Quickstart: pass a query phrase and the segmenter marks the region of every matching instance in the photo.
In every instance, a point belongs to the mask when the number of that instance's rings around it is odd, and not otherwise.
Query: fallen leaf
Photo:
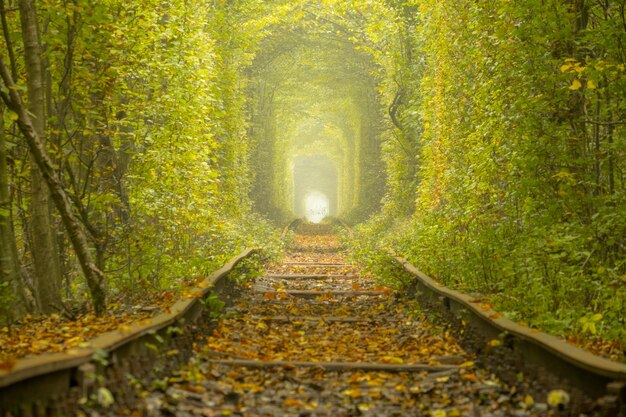
[[[502,345],[502,341],[498,339],[493,339],[489,341],[488,344],[491,347],[495,347],[500,346]]]
[[[462,374],[463,379],[474,382],[478,382],[480,379],[474,374],[472,373]]]
[[[0,362],[0,371],[4,371],[7,372],[11,371],[14,367],[16,363],[16,360],[14,359],[11,359]]]

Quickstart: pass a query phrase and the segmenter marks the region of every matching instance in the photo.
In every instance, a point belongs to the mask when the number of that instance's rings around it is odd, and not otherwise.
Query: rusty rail
[[[398,256],[392,256],[402,267],[415,278],[412,292],[424,306],[437,310],[445,320],[474,340],[474,349],[479,350],[489,350],[489,342],[496,340],[496,345],[503,350],[499,355],[514,361],[516,366],[536,376],[552,387],[565,386],[580,390],[589,396],[596,398],[607,395],[614,396],[621,402],[622,406],[626,405],[626,365],[600,357],[570,344],[554,336],[521,325],[502,317],[488,306],[461,292],[444,287],[420,271],[405,259]]]
[[[65,404],[60,410],[52,403],[61,401],[67,403],[67,397],[73,389],[76,401],[93,391],[93,387],[85,387],[85,381],[95,379],[94,373],[109,372],[111,367],[122,364],[127,368],[136,368],[132,358],[140,358],[147,374],[151,371],[151,363],[146,363],[146,358],[151,357],[156,360],[156,355],[145,354],[146,346],[155,339],[163,340],[163,336],[170,335],[170,327],[176,326],[179,332],[188,331],[196,327],[205,307],[201,303],[210,292],[218,290],[226,285],[225,279],[240,262],[258,251],[257,249],[246,249],[210,275],[196,287],[189,291],[193,296],[178,301],[166,312],[139,323],[131,323],[128,328],[108,332],[92,340],[89,347],[73,349],[60,353],[44,354],[31,358],[19,359],[11,370],[0,370],[0,416],[10,412],[14,415],[56,415],[62,411],[71,410],[75,404]],[[95,357],[104,355],[111,366],[93,362]]]

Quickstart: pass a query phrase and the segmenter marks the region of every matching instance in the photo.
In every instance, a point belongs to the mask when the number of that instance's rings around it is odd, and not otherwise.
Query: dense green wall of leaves
[[[405,2],[397,9],[405,27],[401,32],[404,47],[396,57],[401,66],[390,111],[395,113],[394,137],[385,146],[390,183],[385,212],[360,231],[371,238],[371,246],[364,245],[359,251],[391,245],[425,271],[446,283],[494,301],[508,316],[552,331],[591,336],[590,326],[583,326],[597,312],[602,317],[594,329],[614,340],[626,341],[626,190],[624,182],[626,95],[624,3],[593,1],[464,1],[424,0]],[[382,245],[372,244],[384,237]]]
[[[106,274],[110,299],[123,300],[146,296],[146,292],[178,287],[214,269],[245,246],[270,241],[268,226],[251,212],[248,194],[251,185],[248,158],[246,88],[243,71],[252,61],[251,49],[256,31],[233,30],[241,18],[241,10],[224,2],[204,0],[141,1],[41,0],[37,4],[46,90],[47,144],[94,249],[100,267]],[[8,213],[15,235],[15,244],[23,273],[12,278],[19,281],[17,294],[26,309],[43,307],[32,305],[33,280],[39,279],[30,270],[32,228],[25,213],[29,203],[29,186],[23,174],[31,169],[31,161],[14,125],[12,113],[4,111],[4,126],[9,136],[10,170],[12,202]],[[4,3],[5,33],[0,52],[4,61],[13,65],[20,85],[25,85],[22,38],[18,11],[10,1]],[[55,284],[67,305],[83,302],[86,289],[81,280],[62,225],[55,226],[60,241],[57,255],[65,267],[63,281]]]

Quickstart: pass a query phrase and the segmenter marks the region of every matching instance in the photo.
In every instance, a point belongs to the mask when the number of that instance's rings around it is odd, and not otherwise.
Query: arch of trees
[[[350,219],[361,220],[376,210],[384,192],[384,169],[380,156],[380,134],[384,122],[382,108],[376,93],[375,63],[369,54],[355,49],[358,44],[349,38],[349,30],[341,23],[327,22],[319,11],[310,4],[303,3],[298,7],[303,15],[294,20],[294,10],[288,13],[281,25],[262,41],[249,72],[251,82],[249,95],[254,105],[251,121],[251,139],[255,145],[250,159],[254,165],[255,178],[252,195],[258,210],[276,219],[285,220],[291,216],[299,202],[293,198],[301,198],[301,190],[294,189],[293,169],[296,159],[304,157],[323,156],[333,161],[338,172],[337,197],[337,214]]]
[[[602,312],[601,332],[614,340],[626,340],[626,190],[624,181],[626,96],[626,27],[624,0],[477,0],[308,0],[267,2],[259,0],[181,0],[134,2],[113,0],[2,0],[2,95],[0,135],[0,276],[3,322],[28,310],[49,312],[90,297],[101,312],[105,303],[98,292],[114,297],[175,285],[181,278],[202,274],[250,240],[269,241],[270,224],[255,213],[280,223],[300,209],[295,167],[307,158],[330,160],[336,171],[336,213],[356,223],[377,214],[359,228],[355,252],[374,263],[376,250],[391,246],[443,282],[484,295],[510,316],[559,332]]]

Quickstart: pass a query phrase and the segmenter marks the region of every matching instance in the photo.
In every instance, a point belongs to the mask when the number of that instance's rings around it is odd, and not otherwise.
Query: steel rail
[[[564,340],[540,331],[523,326],[503,317],[490,306],[459,291],[447,288],[422,272],[404,258],[392,254],[394,260],[415,278],[413,294],[423,304],[438,311],[445,319],[456,322],[451,324],[464,327],[463,332],[474,332],[485,344],[497,339],[504,349],[509,349],[511,353],[524,368],[537,376],[550,381],[549,383],[564,383],[589,395],[596,398],[606,395],[613,395],[620,397],[621,401],[626,401],[626,364],[616,362],[593,354],[568,343]]]
[[[241,261],[258,252],[258,249],[248,248],[232,258],[220,268],[213,272],[196,287],[186,291],[191,296],[179,300],[166,312],[138,323],[132,323],[126,328],[105,333],[91,340],[88,347],[71,349],[60,353],[43,354],[30,358],[18,359],[10,370],[0,370],[0,415],[20,409],[28,408],[30,402],[45,406],[47,402],[61,398],[82,378],[80,368],[93,362],[96,354],[104,353],[113,356],[119,351],[133,352],[138,350],[131,346],[134,342],[167,329],[171,326],[192,322],[200,316],[204,307],[201,302],[210,292],[216,289]],[[29,415],[28,411],[19,414]]]

